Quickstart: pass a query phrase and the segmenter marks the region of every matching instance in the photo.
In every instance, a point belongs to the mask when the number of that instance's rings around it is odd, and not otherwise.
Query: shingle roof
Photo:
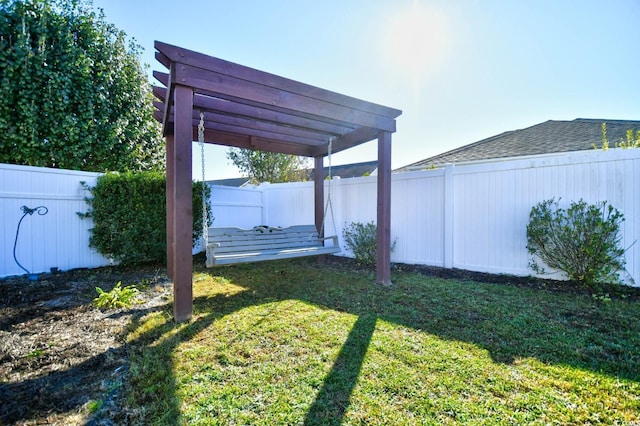
[[[234,187],[241,187],[246,184],[249,180],[249,179],[245,177],[241,177],[239,178],[232,178],[213,180],[208,180],[207,183],[213,185],[227,186]]]
[[[427,168],[450,163],[522,156],[593,149],[594,145],[601,147],[602,143],[602,123],[607,123],[607,135],[611,148],[621,138],[625,138],[627,129],[640,129],[640,121],[593,119],[578,118],[572,121],[562,121],[550,120],[524,129],[508,131],[408,165],[396,170],[398,172]]]
[[[377,169],[378,161],[372,161],[333,166],[331,172],[332,177],[349,178],[366,176],[372,174]],[[313,168],[308,171],[308,179],[313,181]],[[328,176],[329,168],[324,166],[324,174],[325,178]]]
[[[365,176],[373,173],[377,168],[377,160],[372,161],[333,166],[331,172],[332,177],[348,178]],[[233,178],[229,179],[211,180],[206,182],[215,185],[229,186],[236,187],[240,187],[246,184],[250,180],[247,178]],[[307,180],[312,181],[314,178],[312,168],[307,171]],[[328,176],[329,172],[329,168],[324,166],[324,177]]]

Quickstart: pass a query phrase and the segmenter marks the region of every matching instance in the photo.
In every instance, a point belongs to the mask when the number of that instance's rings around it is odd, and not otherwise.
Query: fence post
[[[444,268],[453,268],[454,246],[453,248],[454,226],[454,211],[455,207],[454,202],[454,193],[455,189],[454,180],[454,164],[446,164],[444,171]]]
[[[269,220],[269,214],[268,216],[269,211],[268,200],[269,182],[264,182],[259,184],[257,188],[259,188],[261,192],[261,209],[262,223],[259,225],[270,225]]]

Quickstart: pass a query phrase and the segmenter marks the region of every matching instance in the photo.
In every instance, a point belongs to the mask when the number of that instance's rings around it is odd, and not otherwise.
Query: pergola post
[[[172,264],[174,291],[174,317],[176,322],[182,322],[190,319],[193,311],[192,292],[192,271],[193,267],[192,250],[192,231],[193,227],[192,196],[192,153],[193,127],[192,120],[193,98],[193,90],[187,86],[176,85],[174,94],[175,110],[172,172],[173,178],[173,204],[172,208],[173,216],[173,240],[172,258],[168,263]]]
[[[377,229],[376,270],[376,282],[385,285],[391,285],[391,262],[390,258],[391,248],[391,240],[390,233],[391,223],[390,219],[391,215],[391,133],[387,132],[381,132],[378,137],[378,166],[377,195]]]
[[[173,208],[175,196],[174,179],[175,179],[174,172],[175,169],[174,160],[175,153],[174,134],[167,134],[166,137],[166,243],[167,275],[171,280],[173,277],[173,246],[174,242],[173,239],[174,213]]]
[[[315,226],[319,233],[323,232],[322,223],[323,225],[324,211],[324,178],[323,161],[324,157],[320,156],[314,158],[314,208]],[[325,235],[320,235],[321,239]]]

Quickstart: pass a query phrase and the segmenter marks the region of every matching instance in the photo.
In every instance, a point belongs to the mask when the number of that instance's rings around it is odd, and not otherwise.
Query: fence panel
[[[76,213],[86,211],[85,194],[80,183],[84,181],[89,185],[94,185],[99,174],[42,168],[0,164],[0,277],[25,274],[14,260],[14,242],[17,260],[31,273],[49,272],[52,267],[64,270],[82,267],[95,267],[109,265],[110,261],[89,247],[89,230],[93,223],[89,220],[80,218]],[[30,208],[45,206],[49,211],[46,215],[33,214],[24,216],[16,242],[16,234],[18,223],[23,216],[22,205]]]
[[[231,226],[235,226],[243,228],[250,228],[262,223],[264,214],[263,205],[263,192],[261,189],[245,188],[237,188],[225,186],[211,185],[211,191],[210,200],[213,218],[213,226],[226,227]]]
[[[414,264],[425,264],[439,266],[444,266],[445,258],[445,243],[444,239],[445,219],[445,201],[444,170],[436,170],[428,173],[418,172],[396,174],[392,176],[392,211],[391,220],[392,240],[395,244],[395,248],[392,253],[392,261]]]
[[[640,150],[585,151],[508,160],[460,164],[439,169],[392,175],[392,241],[397,241],[391,261],[458,268],[485,272],[531,275],[526,247],[526,228],[531,207],[544,199],[560,198],[563,206],[580,199],[592,203],[605,200],[623,213],[626,219],[622,227],[623,245],[630,248],[626,253],[627,269],[636,285],[640,285],[640,221]],[[66,269],[107,265],[110,261],[88,247],[90,220],[80,219],[75,212],[86,210],[80,180],[94,185],[98,174],[8,165],[0,165],[0,213],[1,241],[0,276],[23,274],[13,259],[13,246],[16,228],[22,214],[20,207],[45,205],[50,210],[46,216],[25,216],[16,248],[18,260],[32,272],[45,272],[54,267]],[[313,182],[286,184],[270,184],[249,188],[212,187],[211,201],[215,226],[236,226],[248,228],[258,225],[287,226],[314,223]],[[325,182],[325,198],[331,193],[332,211],[328,211],[325,224],[325,235],[339,235],[343,255],[348,255],[342,236],[344,227],[353,221],[365,223],[376,220],[377,177],[371,176]]]
[[[265,214],[263,223],[257,223],[254,225],[266,225],[280,227],[299,225],[311,224],[315,223],[314,216],[314,203],[313,182],[296,182],[298,183],[275,184],[264,184],[259,187],[264,191],[264,198]]]
[[[522,275],[533,274],[528,267],[529,258],[526,248],[526,227],[531,207],[544,200],[552,198],[561,199],[560,205],[565,208],[572,202],[582,199],[590,203],[606,201],[621,211],[626,219],[622,227],[623,245],[628,247],[637,239],[640,219],[639,201],[636,195],[640,178],[640,150],[611,150],[606,152],[598,151],[589,151],[500,162],[492,162],[455,166],[454,178],[455,220],[453,239],[454,251],[454,267],[471,270]],[[640,252],[635,245],[626,253],[627,269],[636,282],[640,284],[639,256]]]
[[[564,206],[581,199],[591,203],[605,200],[624,213],[626,219],[622,231],[624,248],[631,247],[626,254],[627,270],[636,283],[640,286],[640,247],[633,245],[640,233],[640,199],[637,195],[640,185],[640,150],[611,150],[607,151],[583,151],[526,158],[452,165],[442,169],[392,175],[392,240],[397,242],[391,261],[458,268],[484,272],[529,275],[533,273],[528,266],[530,260],[526,247],[526,228],[531,207],[547,198],[561,198]],[[332,181],[332,198],[337,231],[344,249],[342,233],[344,226],[352,222],[376,221],[377,180],[374,176]],[[313,219],[313,188],[311,183],[265,185],[265,208],[271,224],[281,225],[311,223]],[[328,217],[327,230],[331,223]],[[562,278],[557,274],[550,277]]]

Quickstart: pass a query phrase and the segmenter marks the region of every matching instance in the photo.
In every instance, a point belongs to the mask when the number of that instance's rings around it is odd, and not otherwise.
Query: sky
[[[180,0],[93,0],[94,7],[103,9],[106,19],[143,47],[142,62],[149,65],[149,72],[166,69],[154,59],[154,39],[340,93],[402,110],[392,142],[392,165],[394,169],[503,132],[525,128],[549,120],[571,120],[578,118],[640,120],[640,54],[640,0],[431,0]],[[240,173],[226,157],[227,147],[207,145],[205,149],[206,180],[239,177]],[[332,165],[377,160],[376,140],[332,156]],[[200,150],[194,145],[194,178],[201,179]]]

